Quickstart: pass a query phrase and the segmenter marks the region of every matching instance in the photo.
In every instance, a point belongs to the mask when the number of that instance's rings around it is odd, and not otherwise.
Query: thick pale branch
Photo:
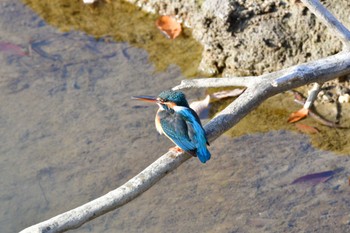
[[[268,98],[276,94],[311,83],[317,82],[321,83],[338,77],[343,75],[350,74],[350,53],[341,53],[336,55],[315,61],[303,64],[302,67],[309,67],[302,72],[294,67],[289,68],[290,72],[297,71],[290,74],[290,79],[286,79],[282,85],[276,86],[270,85],[276,78],[276,74],[280,73],[284,74],[288,69],[281,72],[275,72],[260,78],[260,82],[255,84],[247,89],[243,94],[221,112],[205,126],[205,128],[211,140],[213,140],[231,128],[251,111]]]
[[[212,78],[204,79],[183,80],[180,85],[174,87],[173,89],[177,90],[191,88],[198,88],[238,86],[244,83],[248,87],[252,87],[265,82],[269,83],[273,87],[277,90],[281,89],[284,90],[297,87],[314,82],[317,83],[321,83],[344,75],[349,74],[350,64],[350,53],[341,52],[335,55],[291,67],[278,71],[254,77],[233,77],[231,82],[230,78],[217,78],[217,80],[224,80],[216,82]],[[240,84],[240,79],[244,80]]]
[[[275,72],[276,73],[281,73],[283,74],[279,77],[273,80],[271,83],[272,86],[277,87],[283,85],[289,85],[289,83],[296,81],[301,77],[304,76],[305,73],[308,72],[308,66],[307,66],[303,64],[299,65]],[[274,74],[272,73],[266,76],[268,78]]]
[[[247,88],[244,93],[209,122],[205,127],[209,140],[212,141],[231,128],[246,115],[268,98],[276,94],[304,85],[316,82],[321,83],[338,77],[342,75],[350,74],[350,53],[339,53],[339,54],[279,71],[257,77],[225,78],[198,80],[191,80],[182,82],[176,89],[199,87],[246,86]],[[148,189],[160,179],[191,157],[186,154],[174,154],[174,152],[168,152],[153,163],[143,171],[123,185],[101,197],[81,206],[23,230],[22,233],[47,232],[45,233],[62,232],[76,228],[88,221],[125,204],[139,195]],[[302,0],[306,5],[310,7],[311,11],[326,22],[327,26],[332,27],[342,40],[347,47],[350,33],[336,19],[315,0]]]
[[[341,52],[335,55],[331,56],[292,67],[277,72],[287,73],[289,75],[283,76],[289,78],[284,78],[282,82],[280,78],[274,79],[274,76],[277,74],[272,73],[266,76],[267,79],[271,80],[271,84],[276,87],[280,86],[284,88],[293,88],[297,87],[314,82],[321,83],[334,79],[341,76],[349,74],[350,64],[350,53]],[[277,82],[280,85],[276,85]]]
[[[307,63],[310,68],[300,76],[300,73],[296,72],[296,78],[291,77],[291,81],[286,80],[287,85],[274,86],[270,84],[276,77],[276,72],[270,75],[266,75],[253,85],[251,86],[231,104],[221,112],[204,127],[210,142],[214,140],[237,123],[246,115],[259,105],[265,100],[271,96],[309,83],[316,82],[320,80],[325,81],[336,78],[340,75],[350,74],[350,53],[342,53],[317,61]],[[177,156],[171,152],[168,152],[135,177],[117,189],[99,198],[84,205],[26,229],[21,233],[36,232],[63,232],[67,230],[76,228],[93,218],[94,218],[123,205],[148,189],[156,182],[168,173],[176,169],[179,165],[187,160],[189,156],[185,154],[181,154]],[[291,67],[291,70],[298,70]]]
[[[61,214],[48,220],[32,226],[21,231],[21,233],[42,233],[65,232],[65,231],[77,228],[86,222],[92,219],[102,215],[105,213],[115,209],[125,204],[147,190],[155,183],[171,171],[177,168],[181,164],[191,157],[186,154],[176,154],[170,151],[165,154],[140,173],[118,188],[96,199],[81,206]]]
[[[198,79],[186,80],[182,80],[180,85],[173,87],[173,90],[187,89],[196,87],[197,88],[219,87],[238,86],[247,87],[251,85],[255,82],[256,82],[255,78],[257,78],[255,76],[252,76],[248,77],[239,77],[219,78],[208,78]]]

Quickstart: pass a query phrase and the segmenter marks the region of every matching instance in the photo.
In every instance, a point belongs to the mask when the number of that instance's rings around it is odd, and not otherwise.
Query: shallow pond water
[[[0,175],[0,232],[15,232],[87,202],[102,195],[124,183],[151,163],[173,145],[169,141],[156,133],[153,120],[157,108],[130,101],[130,96],[143,94],[154,95],[177,84],[184,78],[180,68],[170,64],[164,72],[158,72],[146,51],[124,42],[110,42],[103,40],[96,40],[80,32],[63,33],[48,25],[39,17],[19,1],[4,0],[0,8],[0,40],[10,42],[25,49],[31,44],[30,56],[22,56],[12,50],[0,53]],[[244,135],[234,139],[223,136],[211,144],[212,159],[205,166],[196,159],[191,159],[135,200],[120,208],[90,222],[71,232],[316,232],[345,232],[350,226],[348,181],[350,162],[347,156],[339,157],[330,152],[313,149],[307,136],[288,131],[279,130],[263,133]],[[339,167],[345,168],[326,182],[315,185],[289,185],[295,179],[306,174],[335,169]],[[191,100],[203,97],[203,90],[185,92]]]
[[[198,65],[201,59],[202,48],[200,44],[191,37],[191,31],[187,28],[183,28],[182,32],[176,40],[166,40],[155,26],[155,22],[158,16],[141,11],[135,6],[129,3],[119,0],[108,3],[101,2],[94,7],[83,4],[81,0],[23,0],[26,4],[37,12],[47,22],[63,31],[69,31],[73,29],[83,31],[96,37],[102,37],[113,40],[127,42],[136,47],[145,49],[148,53],[149,60],[154,64],[157,70],[165,70],[169,64],[175,64],[182,69],[182,73],[188,76],[192,76],[196,74]]]

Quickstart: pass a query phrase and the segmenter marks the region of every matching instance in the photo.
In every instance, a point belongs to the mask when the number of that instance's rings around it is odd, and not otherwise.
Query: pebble
[[[86,4],[91,4],[97,1],[98,0],[84,0],[82,1]]]
[[[322,100],[328,102],[332,102],[332,100],[331,93],[326,93],[322,96]]]
[[[338,99],[338,102],[341,103],[349,103],[350,99],[350,95],[348,94],[343,94],[345,95],[340,95]]]

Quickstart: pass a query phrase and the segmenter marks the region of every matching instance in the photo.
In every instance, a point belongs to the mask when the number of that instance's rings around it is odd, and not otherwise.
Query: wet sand
[[[0,177],[0,232],[17,232],[26,227],[54,216],[100,196],[124,183],[151,163],[173,145],[157,133],[154,127],[154,116],[157,108],[131,101],[130,96],[143,94],[154,95],[179,83],[183,77],[180,68],[172,64],[163,72],[156,71],[155,65],[150,62],[146,51],[122,42],[97,41],[81,32],[63,33],[48,25],[28,8],[17,1],[5,0],[0,9],[0,39],[26,48],[32,42],[34,49],[30,56],[0,53]],[[307,136],[288,131],[280,130],[263,133],[246,134],[237,138],[222,136],[209,147],[213,156],[205,166],[196,159],[191,159],[135,200],[120,208],[90,222],[71,232],[279,232],[346,232],[350,223],[348,195],[349,160],[347,156],[338,156],[331,152],[314,149]],[[306,174],[335,169],[339,167],[346,168],[328,181],[317,185],[289,185],[295,179]],[[204,91],[187,91],[189,99],[196,99],[204,96]]]

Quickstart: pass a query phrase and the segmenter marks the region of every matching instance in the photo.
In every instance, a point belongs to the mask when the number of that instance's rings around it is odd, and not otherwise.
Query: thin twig
[[[311,88],[310,93],[305,102],[303,107],[306,109],[310,109],[310,108],[313,104],[316,99],[319,92],[320,92],[321,88],[322,85],[318,83],[314,83],[313,87]]]
[[[326,119],[317,112],[315,108],[311,107],[310,106],[308,113],[310,117],[314,119],[321,124],[332,128],[344,129],[348,129],[350,127],[345,127],[340,125],[336,122],[331,121],[327,119]],[[306,99],[302,94],[298,92],[293,90],[292,92],[295,96],[295,98],[294,102],[295,102],[298,104],[305,106],[306,100]]]

